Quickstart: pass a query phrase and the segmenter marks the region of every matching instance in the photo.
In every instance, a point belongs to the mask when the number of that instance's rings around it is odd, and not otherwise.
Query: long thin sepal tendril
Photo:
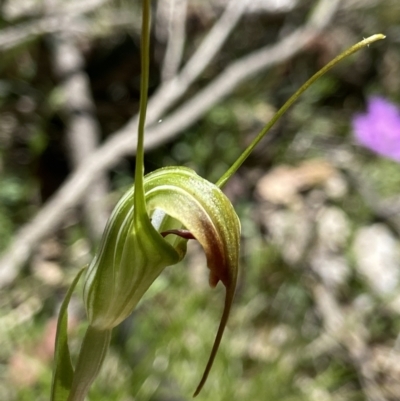
[[[335,58],[310,78],[301,88],[296,91],[276,113],[260,132],[253,141],[234,163],[221,177],[216,183],[218,187],[222,188],[226,183],[240,167],[249,156],[253,150],[261,140],[269,131],[274,125],[297,100],[311,85],[341,61],[361,49],[377,41],[385,38],[385,35],[381,34],[375,34],[359,42],[348,49]]]

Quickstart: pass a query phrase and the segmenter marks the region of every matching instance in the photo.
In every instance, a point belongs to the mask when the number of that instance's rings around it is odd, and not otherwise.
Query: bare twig
[[[100,128],[97,120],[94,116],[95,108],[90,89],[89,79],[83,71],[84,65],[83,57],[74,43],[73,38],[66,34],[60,34],[53,37],[52,44],[54,69],[63,82],[64,106],[63,113],[67,120],[67,130],[66,135],[71,163],[76,168],[96,149],[100,141]],[[101,238],[108,216],[104,203],[108,190],[107,179],[103,174],[92,184],[84,199],[84,213],[91,238],[95,241]]]
[[[49,33],[66,32],[79,32],[86,31],[84,22],[77,17],[93,11],[98,8],[109,0],[93,0],[83,2],[77,1],[72,4],[68,4],[62,7],[62,9],[58,8],[56,13],[39,18],[33,21],[30,21],[6,28],[0,31],[0,50],[4,51],[16,46],[28,40],[32,40],[38,36]]]
[[[48,16],[50,17],[45,17],[33,22],[20,23],[21,24],[3,29],[0,33],[0,50],[3,51],[8,50],[23,43],[28,40],[32,40],[38,36],[48,33],[65,32],[67,31],[72,32],[80,32],[85,30],[83,27],[83,21],[78,21],[74,18],[69,16]]]
[[[59,14],[66,13],[70,14],[72,16],[76,16],[85,14],[93,11],[98,9],[105,4],[111,0],[89,0],[81,1],[83,0],[78,0],[67,2],[58,0],[59,6],[54,11],[55,14]],[[60,6],[63,8],[60,10]]]
[[[182,59],[185,40],[185,26],[186,22],[187,0],[164,0],[158,2],[158,11],[157,26],[163,26],[163,28],[166,32],[166,40],[167,44],[163,62],[161,76],[163,82],[168,81],[177,75]]]
[[[183,68],[179,75],[169,81],[164,83],[149,101],[147,117],[148,125],[156,121],[183,96],[189,87],[201,74],[219,51],[243,14],[248,0],[243,0],[239,3],[235,0],[230,0],[227,7],[219,20],[214,25],[201,44]]]
[[[41,1],[31,2],[24,0],[10,0],[4,5],[2,10],[5,18],[8,22],[22,17],[28,17],[37,16],[42,14],[49,15],[60,15],[64,14],[81,15],[96,9],[110,0],[85,0],[84,2],[80,0],[67,1],[59,0],[51,0],[50,2],[46,0]]]
[[[303,28],[299,28],[286,38],[272,46],[268,46],[232,64],[203,90],[161,123],[148,129],[145,144],[147,148],[151,148],[171,139],[181,131],[195,122],[209,109],[232,91],[237,85],[260,71],[286,60],[298,53],[311,41],[316,38],[329,22],[340,0],[320,0],[309,21]],[[135,151],[135,140],[137,121],[135,117],[86,160],[66,181],[60,189],[37,214],[33,219],[20,230],[0,261],[0,288],[12,282],[17,275],[20,267],[28,258],[32,249],[40,240],[57,226],[71,207],[75,206],[82,198],[88,186],[92,182],[104,171],[112,166],[124,156]],[[175,93],[168,95],[160,90],[149,104],[148,117],[153,123],[167,107],[166,99],[179,98]],[[175,83],[170,87],[172,92],[178,92],[183,89]],[[174,83],[174,79],[168,83]],[[191,74],[188,70],[189,79]]]

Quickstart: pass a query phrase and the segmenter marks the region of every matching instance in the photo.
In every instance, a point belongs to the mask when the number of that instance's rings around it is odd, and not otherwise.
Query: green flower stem
[[[91,385],[97,376],[99,372],[107,352],[109,346],[111,335],[111,330],[98,330],[90,326],[89,326],[86,332],[81,348],[73,379],[72,386],[69,396],[68,401],[84,401]]]
[[[143,0],[142,13],[141,54],[141,75],[140,104],[138,130],[136,163],[135,178],[134,213],[134,220],[139,221],[148,220],[145,201],[143,175],[144,175],[144,135],[148,93],[149,71],[150,26],[150,0]],[[84,401],[91,385],[97,376],[99,372],[107,352],[110,343],[111,333],[111,329],[102,330],[89,326],[81,347],[68,401]]]
[[[141,44],[141,75],[140,98],[140,103],[138,129],[137,148],[135,170],[135,185],[134,208],[135,219],[147,216],[145,201],[143,178],[144,174],[144,137],[147,106],[148,94],[149,70],[150,29],[151,17],[150,0],[143,0],[142,5],[142,21]]]
[[[348,49],[335,58],[310,78],[301,88],[297,90],[281,108],[277,112],[274,116],[265,126],[249,146],[226,172],[221,177],[216,184],[219,188],[223,187],[230,178],[239,168],[248,157],[256,146],[272,127],[303,93],[317,80],[321,77],[333,67],[345,58],[376,41],[384,39],[385,35],[381,34],[377,34],[367,38]]]

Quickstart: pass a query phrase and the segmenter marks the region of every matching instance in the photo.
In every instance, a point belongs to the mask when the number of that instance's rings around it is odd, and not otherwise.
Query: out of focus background
[[[154,0],[146,172],[168,165],[187,165],[211,181],[217,180],[277,110],[311,75],[351,44],[382,31],[388,37],[349,57],[310,88],[263,140],[225,188],[241,219],[242,237],[239,284],[231,316],[212,372],[199,400],[242,400],[379,401],[400,400],[400,246],[400,166],[393,154],[400,151],[400,117],[371,116],[370,132],[359,132],[359,136],[373,135],[378,142],[393,134],[388,146],[391,151],[375,153],[378,146],[361,147],[354,121],[368,111],[368,103],[376,97],[394,107],[400,100],[400,3],[396,0]],[[135,0],[3,0],[0,7],[0,349],[0,400],[45,400],[49,399],[56,318],[66,290],[79,269],[91,260],[107,218],[118,199],[132,185],[140,75],[139,45],[140,2]],[[192,241],[183,264],[165,269],[131,317],[114,331],[111,348],[101,373],[90,394],[89,400],[139,400],[166,401],[190,399],[204,369],[222,311],[224,288],[209,289],[208,272],[201,249]],[[71,301],[69,326],[72,352],[76,356],[86,325],[80,287]]]

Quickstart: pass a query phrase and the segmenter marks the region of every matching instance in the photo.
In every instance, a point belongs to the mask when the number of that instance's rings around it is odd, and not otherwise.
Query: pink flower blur
[[[400,112],[397,106],[383,98],[375,96],[370,98],[367,105],[367,112],[362,114],[355,115],[352,122],[354,134],[358,143],[374,152],[378,154],[394,160],[400,162]]]

